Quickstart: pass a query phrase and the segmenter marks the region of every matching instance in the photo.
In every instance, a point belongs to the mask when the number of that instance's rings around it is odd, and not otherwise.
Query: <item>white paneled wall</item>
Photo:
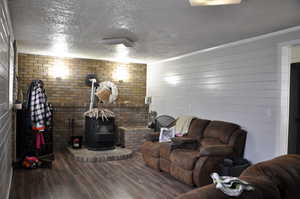
[[[12,145],[11,141],[12,133],[12,111],[9,105],[9,78],[10,74],[9,53],[9,45],[13,40],[12,30],[9,17],[7,4],[6,0],[0,0],[0,199],[8,199],[9,195],[10,187],[12,176]]]
[[[151,110],[158,111],[159,114],[168,114],[176,117],[180,115],[192,115],[211,120],[221,120],[234,122],[241,125],[248,133],[245,156],[247,158],[254,162],[269,159],[277,155],[276,143],[280,142],[279,138],[280,114],[281,80],[278,44],[292,40],[300,39],[300,28],[293,31],[261,37],[256,39],[239,42],[208,50],[196,52],[183,56],[165,61],[154,63],[148,65],[147,84],[147,95],[152,97]]]

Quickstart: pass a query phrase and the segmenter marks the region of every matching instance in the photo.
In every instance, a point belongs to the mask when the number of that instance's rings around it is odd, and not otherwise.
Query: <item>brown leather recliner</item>
[[[147,140],[140,148],[140,150],[143,156],[143,158],[146,164],[147,165],[152,168],[169,172],[170,163],[169,158],[169,154],[171,151],[171,143],[160,143],[158,142],[159,138],[159,132],[155,132],[148,135],[147,134],[146,140]],[[196,118],[192,120],[190,125],[188,134],[185,136],[188,137],[197,139],[201,137],[202,137],[203,132],[206,127],[209,123],[209,120],[205,120]],[[162,146],[165,150],[159,150]],[[162,155],[162,158],[159,157]]]
[[[181,148],[173,150],[170,154],[169,158],[170,162],[170,174],[181,181],[191,185],[202,186],[209,184],[212,182],[209,176],[212,172],[218,171],[218,166],[223,159],[227,157],[242,157],[244,151],[246,136],[246,132],[241,129],[239,125],[227,122],[219,121],[211,121],[204,131],[202,136],[198,139],[199,147],[193,150]],[[160,155],[161,159],[164,158],[162,151],[163,149],[162,147]]]
[[[300,155],[285,155],[274,159],[256,164],[248,168],[241,174],[240,179],[244,180],[253,185],[255,190],[243,192],[237,199],[296,199],[300,198],[299,196],[300,176]],[[230,199],[231,197],[227,196],[219,190],[214,187],[216,186],[212,184],[191,191],[181,195],[175,199]]]
[[[172,142],[168,142],[166,143],[160,143],[159,152],[159,165],[161,170],[165,172],[170,173],[171,162],[170,159],[171,152],[174,150],[173,144]],[[208,125],[210,121],[209,120],[201,119],[197,119],[199,118],[192,120],[191,124],[190,125],[188,133],[183,137],[181,139],[189,138],[191,139],[200,140],[203,135],[204,130],[205,130]]]
[[[163,143],[159,143],[155,140],[158,140],[159,133],[149,135],[151,141],[147,141],[142,145],[141,150],[145,163],[150,167],[167,172],[179,180],[191,185],[202,186],[209,184],[211,180],[209,176],[213,171],[218,171],[218,165],[225,157],[242,157],[244,152],[246,137],[246,132],[241,129],[239,125],[227,122],[219,121],[212,121],[200,119],[195,119],[191,122],[188,134],[183,137],[178,137],[173,140],[175,142]],[[187,142],[191,143],[192,139],[198,143],[198,148],[193,145],[190,148],[189,144],[181,144],[177,147],[177,142],[185,143]]]

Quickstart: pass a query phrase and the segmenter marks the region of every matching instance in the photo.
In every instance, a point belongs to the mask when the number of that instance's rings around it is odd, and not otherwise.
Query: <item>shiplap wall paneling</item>
[[[11,183],[12,170],[11,137],[11,113],[9,109],[9,53],[9,40],[10,36],[9,19],[7,14],[7,10],[6,1],[0,0],[0,198],[6,199],[8,196],[10,183]]]
[[[265,160],[276,156],[276,143],[280,142],[279,137],[280,108],[281,92],[281,78],[280,69],[278,61],[278,44],[282,42],[288,41],[300,38],[300,31],[295,31],[289,33],[267,37],[262,39],[238,43],[209,50],[196,52],[189,55],[165,61],[154,63],[148,65],[147,95],[152,97],[151,110],[158,111],[159,114],[168,114],[176,117],[182,115],[192,115],[211,120],[222,120],[232,122],[239,124],[248,131],[248,135],[245,154],[245,157],[254,162]]]

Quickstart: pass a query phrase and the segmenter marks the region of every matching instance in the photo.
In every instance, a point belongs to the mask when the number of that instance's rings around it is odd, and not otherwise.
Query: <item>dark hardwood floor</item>
[[[140,154],[136,154],[133,158],[126,160],[116,161],[101,163],[81,163],[73,160],[68,152],[56,153],[56,158],[52,169],[18,170],[14,170],[13,184],[10,199],[144,199],[166,199],[173,198],[182,193],[189,191],[193,188],[184,184],[165,174],[154,170],[145,166]]]

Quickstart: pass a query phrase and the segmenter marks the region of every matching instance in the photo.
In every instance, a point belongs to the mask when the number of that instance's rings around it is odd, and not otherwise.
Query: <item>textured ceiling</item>
[[[202,49],[283,29],[294,26],[300,25],[300,0],[244,0],[241,5],[209,7],[191,7],[188,0],[58,0],[9,0],[15,36],[18,41],[19,52],[58,55],[124,61],[130,61],[146,63],[160,60]],[[135,47],[129,49],[101,44],[101,39],[107,37],[118,37],[124,36],[136,41]]]

